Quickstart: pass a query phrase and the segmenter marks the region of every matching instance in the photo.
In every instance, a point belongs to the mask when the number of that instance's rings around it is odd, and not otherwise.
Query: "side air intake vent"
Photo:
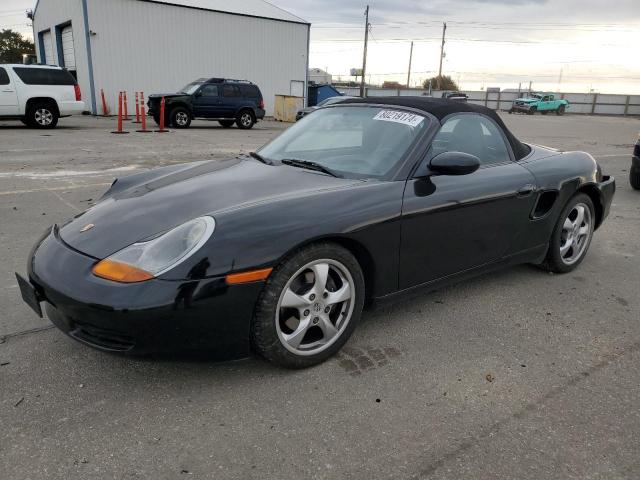
[[[559,195],[558,191],[550,191],[542,193],[539,197],[538,201],[534,210],[533,217],[534,219],[538,219],[544,217],[550,212],[554,205]]]

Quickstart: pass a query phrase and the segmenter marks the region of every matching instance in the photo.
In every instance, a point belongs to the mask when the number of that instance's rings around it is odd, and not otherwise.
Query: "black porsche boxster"
[[[396,98],[353,99],[317,110],[257,152],[245,158],[170,166],[116,180],[100,202],[68,223],[53,226],[37,243],[28,261],[28,279],[18,276],[23,297],[40,315],[43,302],[51,322],[79,342],[107,351],[141,354],[179,350],[208,352],[219,358],[239,358],[253,351],[278,364],[296,368],[317,364],[339,351],[356,328],[364,305],[393,300],[422,289],[432,289],[499,267],[532,262],[558,274],[575,269],[585,257],[595,231],[607,217],[616,186],[587,152],[564,152],[518,142],[494,111],[480,106],[438,99]]]

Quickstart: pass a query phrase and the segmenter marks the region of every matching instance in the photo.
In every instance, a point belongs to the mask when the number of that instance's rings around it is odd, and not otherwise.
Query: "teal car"
[[[525,113],[532,115],[538,112],[545,114],[552,112],[556,113],[558,115],[563,115],[569,107],[569,102],[563,99],[556,99],[555,94],[545,93],[535,93],[525,98],[519,98],[514,101],[509,113]]]

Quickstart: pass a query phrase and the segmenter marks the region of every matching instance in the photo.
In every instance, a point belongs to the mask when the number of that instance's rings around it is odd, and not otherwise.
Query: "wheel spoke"
[[[323,315],[320,319],[318,325],[322,331],[324,336],[323,338],[326,342],[330,340],[336,335],[338,331],[331,321],[328,315]]]
[[[302,342],[308,330],[311,323],[309,318],[304,318],[306,319],[301,320],[299,325],[297,329],[293,333],[289,335],[284,335],[285,340],[290,346],[294,348],[298,348]]]
[[[571,232],[573,229],[574,225],[572,221],[568,218],[567,218],[564,223],[563,226],[563,230],[569,232]]]
[[[578,214],[574,223],[574,225],[576,225],[579,227],[581,227],[584,221],[585,215],[585,210],[583,206],[579,205],[576,208]]]
[[[327,305],[334,305],[349,300],[351,297],[351,288],[349,284],[345,282],[342,287],[338,291],[334,292],[329,292],[326,301]]]
[[[289,287],[283,297],[282,301],[281,306],[287,308],[295,308],[300,309],[307,306],[312,303],[304,297],[294,293]]]
[[[580,228],[579,233],[580,236],[583,236],[588,235],[590,230],[589,225],[585,225],[584,227]]]
[[[564,245],[561,246],[560,251],[561,256],[563,256],[564,257],[571,247],[572,246],[572,242],[570,241],[566,241]]]
[[[325,292],[328,278],[329,270],[329,265],[325,263],[321,263],[313,266],[311,269],[313,271],[315,279],[314,280],[313,290],[318,297],[322,295]]]

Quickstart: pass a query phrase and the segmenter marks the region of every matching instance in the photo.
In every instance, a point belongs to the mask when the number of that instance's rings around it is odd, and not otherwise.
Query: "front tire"
[[[236,122],[237,127],[244,130],[252,129],[256,122],[255,118],[253,114],[250,110],[242,110],[238,115]]]
[[[596,222],[595,209],[591,199],[587,194],[579,193],[570,199],[561,214],[552,235],[546,259],[541,266],[547,270],[556,273],[567,273],[573,271],[584,259],[590,246]]]
[[[59,119],[59,115],[57,107],[53,104],[49,102],[45,102],[43,103],[33,103],[28,109],[25,120],[28,126],[40,129],[52,129],[56,127]]]
[[[171,125],[178,129],[185,129],[190,127],[192,119],[190,112],[186,108],[182,107],[177,107],[171,110],[170,119]]]
[[[293,253],[276,268],[267,281],[257,303],[252,324],[252,342],[255,351],[271,362],[284,367],[296,369],[311,367],[325,361],[341,349],[355,329],[360,319],[364,303],[365,289],[364,277],[359,264],[353,255],[343,247],[328,242],[308,247]]]
[[[537,112],[537,108],[535,107],[533,107],[529,109],[527,113],[529,115],[533,115]]]

